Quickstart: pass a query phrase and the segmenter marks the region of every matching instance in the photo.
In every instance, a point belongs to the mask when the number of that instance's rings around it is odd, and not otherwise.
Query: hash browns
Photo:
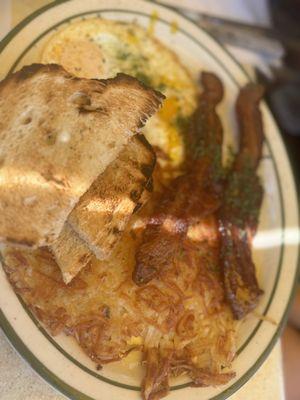
[[[137,215],[110,259],[104,262],[93,259],[88,267],[80,272],[68,286],[64,284],[60,271],[49,252],[45,249],[32,251],[20,249],[8,248],[3,252],[3,264],[9,280],[15,289],[34,313],[45,325],[53,335],[63,332],[74,337],[88,356],[99,365],[120,359],[134,349],[140,349],[148,361],[146,375],[143,385],[144,398],[155,399],[168,392],[170,376],[184,373],[189,375],[195,385],[206,385],[228,380],[233,377],[232,373],[226,374],[221,373],[223,367],[229,367],[235,353],[235,325],[229,308],[225,303],[223,290],[215,258],[218,248],[217,226],[214,217],[204,220],[190,231],[189,238],[185,240],[179,250],[178,258],[166,268],[160,277],[141,287],[136,286],[131,279],[135,261],[134,257],[135,249],[141,237],[142,227],[134,228],[142,225],[146,215]],[[141,337],[140,345],[132,344],[132,337]],[[162,357],[168,359],[167,366],[162,369],[160,361]]]
[[[205,152],[198,152],[199,160],[194,160],[194,166],[199,167],[203,160],[209,160],[213,171],[202,179],[217,184],[216,191],[208,191],[206,198],[216,198],[219,209],[212,208],[211,212],[199,213],[203,204],[196,207],[185,233],[175,245],[159,271],[137,285],[132,280],[135,264],[135,254],[143,241],[146,228],[153,216],[159,197],[156,193],[145,208],[135,215],[118,246],[108,260],[102,261],[92,258],[88,265],[67,287],[62,280],[60,272],[50,253],[45,248],[35,251],[6,248],[3,254],[3,264],[8,277],[16,292],[20,293],[25,302],[48,328],[53,335],[63,332],[74,337],[88,356],[98,364],[103,364],[121,359],[134,349],[140,350],[146,363],[146,370],[142,385],[142,397],[147,400],[157,400],[168,393],[170,377],[185,374],[189,376],[193,386],[222,385],[234,377],[234,372],[225,372],[224,368],[229,368],[235,355],[235,318],[239,318],[233,303],[228,297],[228,289],[226,269],[228,259],[227,242],[231,230],[238,226],[233,218],[236,213],[223,211],[228,197],[228,182],[233,170],[244,184],[244,170],[236,170],[236,164],[245,145],[251,144],[260,158],[262,141],[248,143],[242,129],[242,144],[232,169],[226,177],[217,173],[221,163],[220,157],[215,158],[215,150],[221,147],[221,139],[204,146]],[[234,270],[232,276],[244,268],[246,287],[252,279],[257,287],[254,264],[251,268],[251,240],[244,243],[239,235],[235,235],[237,251],[246,249],[248,255],[246,268],[237,256],[232,265]],[[243,228],[256,228],[260,203],[254,202],[255,224],[249,224],[247,218],[242,218]],[[246,204],[244,197],[233,195],[242,207]],[[166,226],[160,226],[162,236],[169,233]],[[252,308],[243,303],[243,316]],[[251,177],[257,182],[255,168],[251,169]],[[222,230],[223,223],[229,223],[228,229]],[[221,130],[210,129],[212,135]],[[255,154],[250,151],[246,158]],[[185,190],[183,197],[190,193]],[[199,172],[197,168],[194,179]]]

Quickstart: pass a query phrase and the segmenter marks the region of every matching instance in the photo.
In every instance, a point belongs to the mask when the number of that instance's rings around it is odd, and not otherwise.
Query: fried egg
[[[77,76],[87,78],[110,78],[121,72],[134,76],[145,84],[162,92],[166,97],[163,107],[155,116],[150,119],[144,128],[143,132],[151,144],[160,148],[162,156],[158,153],[158,159],[165,167],[168,163],[172,168],[179,167],[184,157],[184,148],[183,133],[188,121],[196,106],[197,86],[189,72],[181,63],[176,55],[155,38],[151,32],[133,23],[126,23],[98,18],[74,22],[52,36],[44,49],[41,62],[46,63],[58,63],[71,73]]]

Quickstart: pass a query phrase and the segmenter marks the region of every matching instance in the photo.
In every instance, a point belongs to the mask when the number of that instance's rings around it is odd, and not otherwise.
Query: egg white
[[[68,71],[80,77],[91,78],[107,78],[115,76],[120,71],[136,77],[147,85],[161,91],[167,97],[160,111],[148,121],[143,132],[151,144],[160,148],[169,158],[169,162],[172,167],[176,167],[180,165],[184,157],[183,131],[189,118],[195,109],[196,105],[197,86],[187,69],[182,65],[177,56],[148,31],[133,23],[126,23],[96,18],[71,23],[66,27],[52,36],[44,49],[41,62],[46,63],[59,63]]]

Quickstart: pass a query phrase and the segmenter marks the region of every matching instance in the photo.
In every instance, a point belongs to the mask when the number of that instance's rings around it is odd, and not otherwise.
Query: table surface
[[[8,342],[0,328],[0,400],[63,400],[65,397],[58,393],[39,377],[24,360],[20,358]],[[257,372],[237,393],[230,398],[232,400],[251,400],[255,399],[260,400],[284,400],[282,363],[280,342],[274,348],[272,352],[260,369]],[[14,26],[27,15],[46,4],[52,2],[49,0],[0,0],[0,23],[1,29],[0,33]]]

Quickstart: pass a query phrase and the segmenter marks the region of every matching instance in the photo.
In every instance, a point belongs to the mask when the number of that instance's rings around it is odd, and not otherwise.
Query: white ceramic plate
[[[170,400],[181,399],[186,395],[190,399],[226,399],[245,383],[261,365],[274,345],[284,325],[296,280],[297,270],[299,234],[298,225],[298,210],[295,186],[289,162],[276,125],[266,106],[262,105],[266,138],[260,172],[264,185],[265,193],[258,234],[256,238],[254,255],[258,270],[260,285],[266,291],[256,311],[276,321],[276,325],[250,317],[241,325],[238,337],[238,354],[233,364],[233,368],[237,374],[235,379],[225,386],[214,388],[190,388],[186,379],[181,378],[171,382]],[[121,0],[73,0],[53,3],[34,13],[18,25],[0,44],[0,78],[24,65],[39,61],[41,50],[45,42],[54,31],[76,19],[89,18],[97,16],[124,21],[136,21],[143,26],[148,26],[153,11],[157,12],[158,17],[155,27],[155,35],[164,43],[175,51],[195,76],[203,69],[215,71],[221,78],[226,88],[226,96],[220,111],[224,125],[226,142],[234,141],[235,131],[233,104],[239,89],[243,85],[250,79],[238,63],[217,42],[191,22],[171,10],[146,1],[138,0],[125,1]],[[0,277],[0,323],[7,336],[14,346],[39,374],[60,391],[72,399],[98,399],[105,400],[136,399],[140,398],[139,387],[142,374],[142,370],[128,370],[126,360],[108,365],[98,372],[93,364],[72,339],[62,335],[52,338],[37,321],[18,297],[14,294],[1,268]],[[170,25],[174,25],[175,20],[179,28],[175,35],[171,31]]]

